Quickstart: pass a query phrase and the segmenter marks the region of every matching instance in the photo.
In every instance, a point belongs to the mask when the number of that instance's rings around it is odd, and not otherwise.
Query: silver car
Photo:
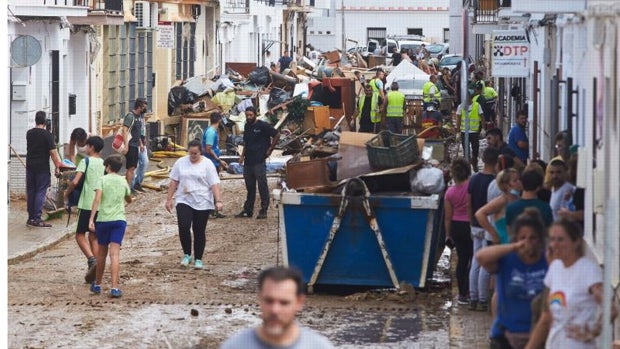
[[[449,53],[449,44],[445,43],[439,43],[437,44],[432,44],[427,46],[426,48],[430,54],[432,59],[433,58],[437,58],[441,53],[442,57]]]
[[[423,87],[426,82],[429,81],[430,76],[418,75],[406,75],[397,77],[394,81],[398,83],[399,87],[399,91],[403,93],[408,100],[415,99],[423,99]]]

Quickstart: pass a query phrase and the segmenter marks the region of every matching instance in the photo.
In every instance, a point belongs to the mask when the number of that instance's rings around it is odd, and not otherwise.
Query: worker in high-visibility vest
[[[399,89],[399,84],[396,82],[392,82],[390,91],[387,95],[386,122],[386,128],[390,131],[397,134],[402,134],[403,128],[403,121],[405,106],[405,96]]]
[[[481,121],[483,117],[483,111],[479,103],[473,100],[473,94],[468,93],[468,100],[469,102],[466,111],[462,103],[458,106],[456,111],[457,129],[460,129],[461,142],[464,150],[471,145],[471,162],[474,172],[478,172],[479,138],[481,126]],[[469,140],[469,144],[465,145],[465,133],[468,132]],[[466,119],[466,115],[469,115],[469,128],[467,128]]]
[[[378,94],[379,98],[379,104],[382,108],[385,102],[385,98],[384,85],[383,81],[385,74],[382,70],[378,70],[376,73],[374,78],[370,80],[369,84],[372,89],[373,94]]]
[[[364,86],[364,94],[360,96],[357,107],[354,112],[355,118],[351,129],[356,130],[359,132],[374,133],[381,121],[378,103],[378,94],[373,92],[372,88],[369,86]]]
[[[426,82],[423,86],[423,109],[426,110],[430,102],[434,100],[441,103],[441,95],[439,87],[436,85],[438,79],[436,75],[431,75],[430,80]]]

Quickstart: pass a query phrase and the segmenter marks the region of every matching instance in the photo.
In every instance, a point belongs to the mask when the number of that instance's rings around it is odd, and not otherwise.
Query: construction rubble
[[[153,157],[177,157],[186,154],[183,150],[189,141],[200,136],[208,126],[211,113],[220,112],[223,116],[219,131],[221,158],[229,163],[228,173],[241,174],[243,170],[238,160],[242,147],[245,122],[245,109],[249,106],[256,106],[258,118],[273,125],[282,134],[277,149],[281,150],[281,158],[268,160],[268,172],[282,174],[284,187],[290,190],[324,192],[336,189],[339,181],[350,177],[365,176],[373,183],[369,188],[375,191],[412,190],[410,177],[415,177],[415,170],[428,165],[427,159],[436,165],[447,156],[446,141],[417,139],[415,123],[421,112],[421,101],[407,107],[409,122],[402,135],[390,134],[387,130],[377,134],[351,132],[350,127],[356,107],[356,98],[364,91],[360,81],[370,81],[379,69],[385,71],[389,81],[392,66],[378,65],[369,68],[366,62],[359,53],[343,54],[336,50],[322,54],[324,58],[318,64],[305,57],[280,73],[265,67],[250,67],[240,65],[236,71],[233,64],[228,65],[225,74],[209,79],[203,76],[196,76],[180,83],[170,89],[168,99],[168,118],[162,122],[161,135],[151,136]],[[404,180],[385,180],[386,176],[390,178],[403,178]]]

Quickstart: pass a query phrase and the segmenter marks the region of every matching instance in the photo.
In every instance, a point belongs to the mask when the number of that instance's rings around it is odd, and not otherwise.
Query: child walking
[[[90,229],[97,232],[98,248],[95,280],[90,287],[90,291],[95,294],[101,294],[101,283],[108,253],[110,258],[111,287],[110,296],[117,299],[123,295],[118,287],[119,277],[119,268],[120,248],[126,229],[125,207],[123,200],[128,203],[132,201],[130,189],[125,178],[117,174],[122,165],[122,159],[116,154],[105,159],[104,164],[107,175],[103,176],[95,188],[96,192],[92,206],[89,224]],[[95,215],[97,211],[97,215],[95,224]]]
[[[64,196],[64,201],[67,209],[70,213],[69,197],[84,175],[84,180],[78,203],[78,220],[75,237],[79,248],[87,259],[87,272],[85,278],[86,283],[91,283],[95,280],[96,264],[96,257],[98,249],[98,244],[96,240],[96,234],[94,230],[89,229],[89,222],[91,215],[91,209],[95,194],[95,187],[104,174],[105,168],[103,159],[99,155],[104,146],[104,142],[102,138],[97,136],[91,136],[85,142],[85,155],[87,156],[84,160],[79,162],[76,175],[65,191]],[[96,211],[94,216],[97,217]]]

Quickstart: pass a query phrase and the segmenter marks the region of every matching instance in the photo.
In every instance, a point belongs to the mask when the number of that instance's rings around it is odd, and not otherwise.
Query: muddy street
[[[101,296],[92,295],[84,281],[86,262],[72,237],[41,253],[8,267],[8,347],[13,348],[121,348],[217,348],[226,337],[243,328],[260,322],[256,296],[256,277],[259,271],[282,260],[278,246],[278,212],[272,205],[266,220],[231,218],[242,206],[246,191],[242,179],[223,180],[224,212],[228,217],[210,220],[207,227],[207,242],[204,271],[180,266],[182,252],[177,234],[176,217],[164,209],[165,192],[149,191],[127,207],[128,226],[121,252],[120,286],[124,294],[120,299],[109,299],[109,269],[104,276]],[[451,304],[447,256],[443,256],[434,281],[425,291],[406,289],[400,293],[384,290],[314,294],[308,297],[305,309],[299,318],[300,322],[323,333],[340,348],[449,348],[449,331]],[[275,189],[278,180],[270,178],[270,187]]]

